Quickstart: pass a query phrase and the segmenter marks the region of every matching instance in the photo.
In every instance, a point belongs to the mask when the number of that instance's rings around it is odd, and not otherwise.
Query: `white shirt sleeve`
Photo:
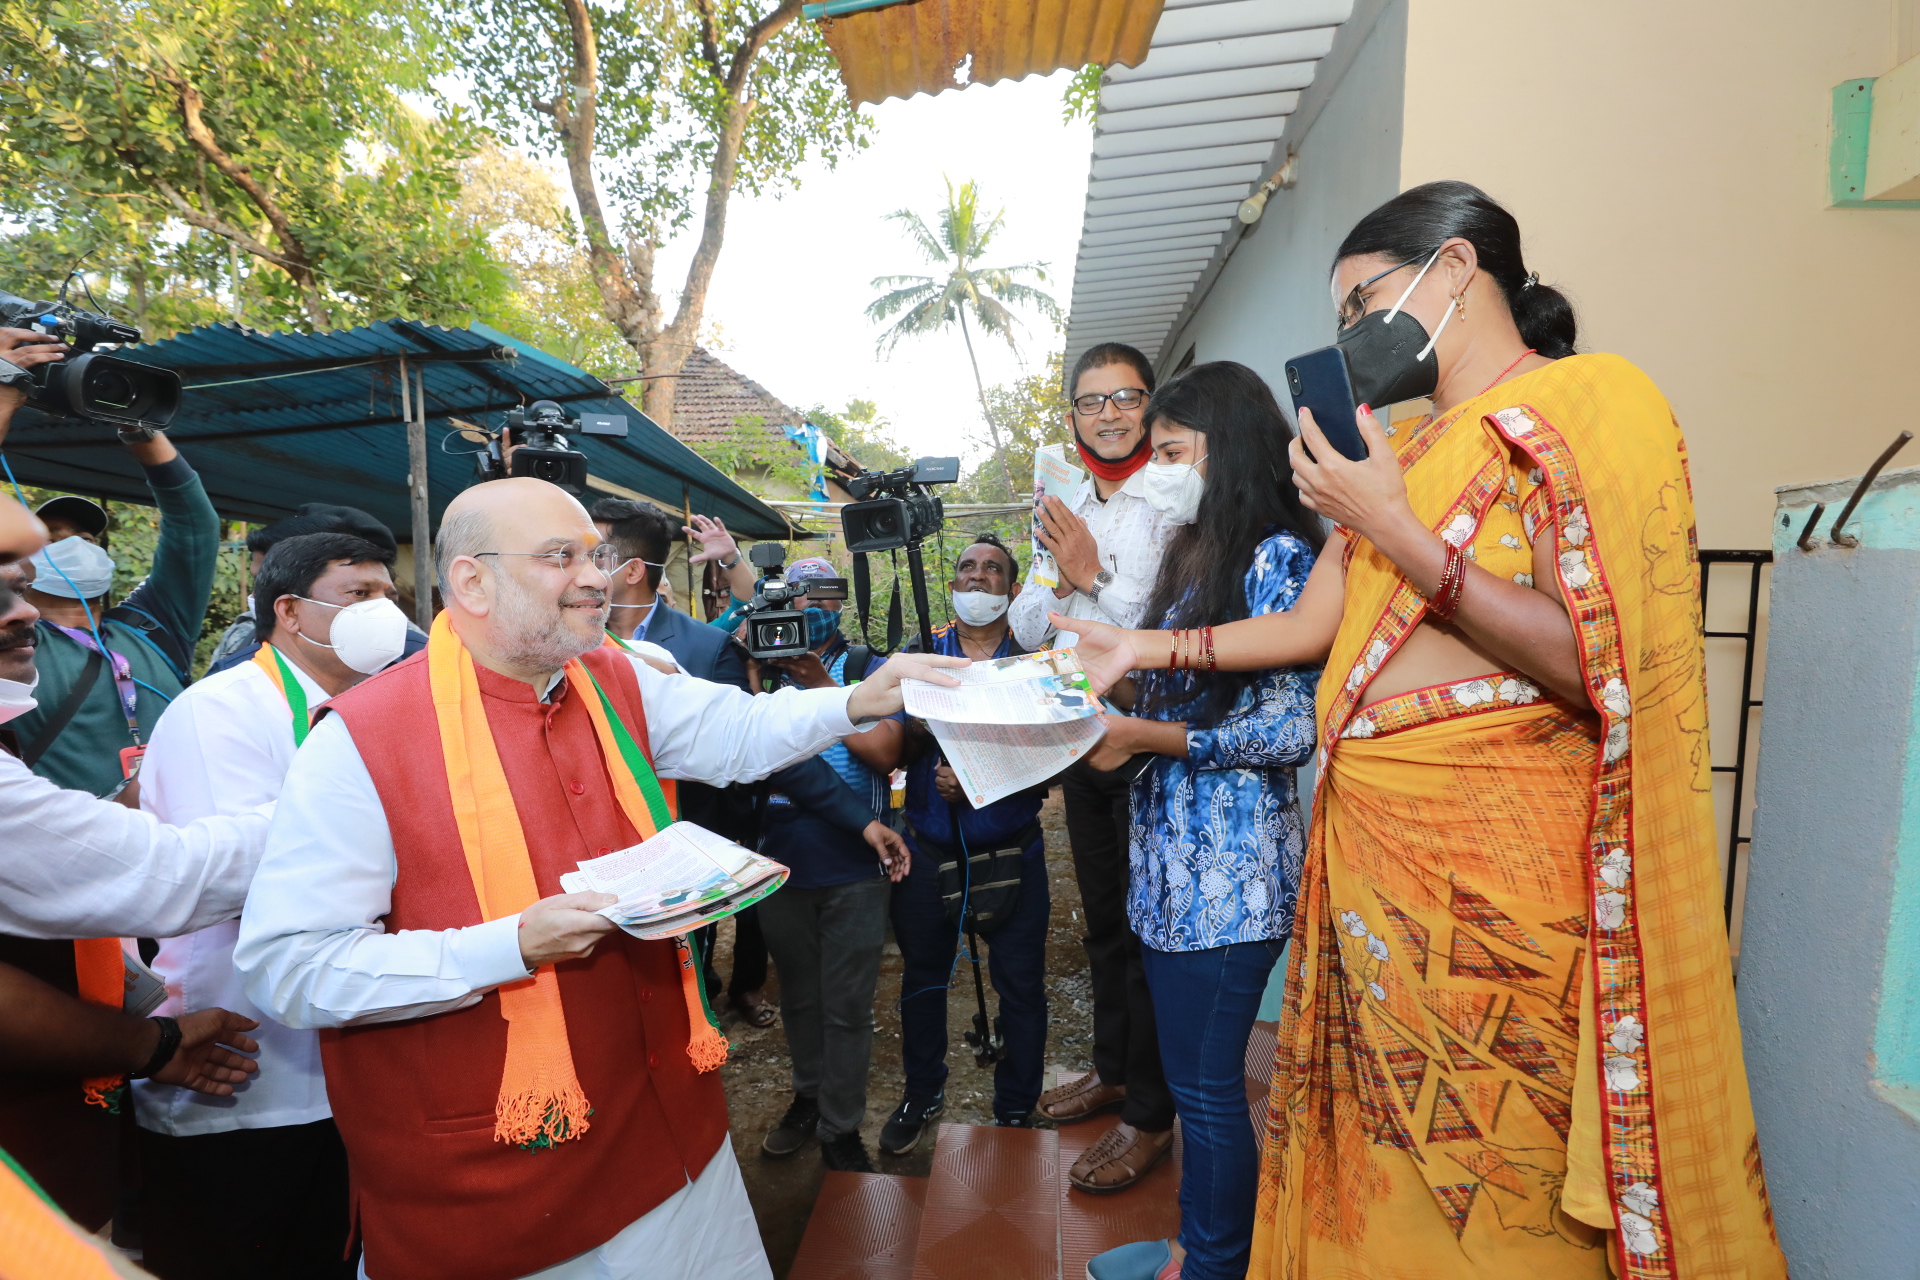
[[[384,931],[397,866],[391,833],[380,799],[344,720],[332,715],[318,724],[294,758],[242,920],[234,958],[248,998],[276,1020],[297,1028],[333,1027],[418,1018],[470,1005],[495,986],[528,976],[519,951],[517,914],[463,929]],[[847,689],[781,692],[765,697],[680,674],[664,675],[636,659],[633,664],[640,684],[656,768],[662,776],[721,784],[754,779],[823,751],[832,741],[857,731],[846,717]]]
[[[266,837],[269,807],[233,816],[210,817],[179,827],[167,826],[151,815],[80,792],[63,789],[38,776],[13,757],[0,752],[0,932],[35,938],[86,938],[112,936],[168,937],[201,929],[239,913]]]

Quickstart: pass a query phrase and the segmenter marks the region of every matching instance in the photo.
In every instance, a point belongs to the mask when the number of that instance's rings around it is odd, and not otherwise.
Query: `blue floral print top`
[[[1188,951],[1289,936],[1306,841],[1293,768],[1311,759],[1315,745],[1315,698],[1318,668],[1265,670],[1242,694],[1232,713],[1212,729],[1188,729],[1186,759],[1158,755],[1132,785],[1129,920],[1143,944],[1160,951]],[[1298,601],[1315,554],[1300,537],[1282,530],[1261,541],[1245,580],[1245,593],[1253,616],[1285,611]],[[1153,718],[1190,721],[1202,699],[1178,696],[1191,679],[1186,673],[1148,672],[1140,680],[1166,700]]]

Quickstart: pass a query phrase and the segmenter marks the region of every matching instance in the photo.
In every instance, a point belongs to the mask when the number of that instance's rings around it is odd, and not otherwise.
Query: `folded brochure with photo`
[[[1099,715],[1101,707],[1073,649],[1056,649],[980,662],[949,672],[962,682],[954,688],[909,679],[902,682],[906,711],[925,720],[969,802],[977,808],[1048,781],[1081,757],[1105,734],[1106,722]]]
[[[786,881],[789,869],[691,822],[676,821],[642,843],[577,864],[577,870],[560,875],[564,891],[613,893],[620,901],[598,912],[643,941],[676,937],[733,914],[770,895]]]

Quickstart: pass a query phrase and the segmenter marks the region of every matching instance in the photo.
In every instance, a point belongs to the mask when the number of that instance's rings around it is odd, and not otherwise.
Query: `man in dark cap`
[[[309,502],[298,507],[294,515],[250,531],[246,540],[251,556],[250,577],[258,574],[269,549],[288,538],[316,533],[345,533],[369,542],[392,558],[397,552],[397,541],[389,528],[364,510],[342,505]],[[208,670],[209,675],[251,660],[259,648],[253,599],[248,597],[246,611],[226,628],[211,654]],[[409,656],[425,646],[426,635],[410,623],[403,656]]]
[[[49,543],[73,536],[77,536],[96,543],[108,527],[109,517],[107,511],[97,503],[76,495],[62,495],[49,500],[36,509],[35,513],[47,528]]]

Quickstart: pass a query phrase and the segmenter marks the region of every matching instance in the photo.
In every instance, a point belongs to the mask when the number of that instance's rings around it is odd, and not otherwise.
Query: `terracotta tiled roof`
[[[802,424],[805,415],[775,397],[761,385],[742,374],[701,347],[695,346],[676,380],[672,434],[687,443],[727,440],[742,419],[759,416],[771,438],[784,441],[783,427]]]
[[[805,423],[805,414],[781,401],[760,384],[731,367],[702,347],[695,346],[675,382],[673,436],[688,444],[727,441],[742,420],[758,418],[771,441],[790,450],[799,446],[786,438],[784,428]],[[828,461],[838,469],[860,469],[832,441],[828,441]]]

